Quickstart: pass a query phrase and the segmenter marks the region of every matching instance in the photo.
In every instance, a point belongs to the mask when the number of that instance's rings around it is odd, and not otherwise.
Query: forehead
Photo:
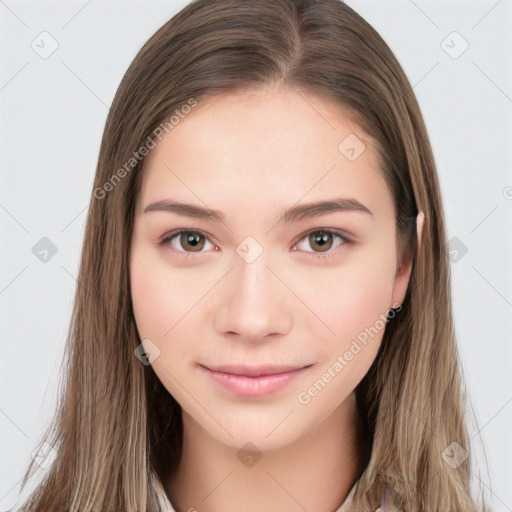
[[[380,206],[393,208],[391,196],[378,168],[378,156],[373,139],[351,120],[340,106],[314,95],[293,90],[273,89],[242,91],[213,97],[201,103],[179,121],[148,154],[144,164],[142,188],[139,198],[139,211],[147,202],[165,199],[167,195],[177,195],[184,200],[203,198],[211,206],[223,210],[223,205],[259,205],[266,209],[276,205],[297,203],[302,197],[306,201],[342,196],[356,196],[363,203],[387,203]]]

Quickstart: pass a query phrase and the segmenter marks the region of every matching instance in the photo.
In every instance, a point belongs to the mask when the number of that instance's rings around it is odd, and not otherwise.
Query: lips
[[[228,374],[249,377],[256,377],[268,375],[274,375],[286,373],[298,370],[312,365],[286,365],[280,366],[268,364],[253,366],[243,365],[231,365],[209,366],[205,367],[213,371]]]
[[[260,365],[256,366],[238,365],[221,365],[210,368],[202,365],[200,367],[213,381],[231,394],[241,397],[261,397],[271,395],[283,389],[301,374],[307,371],[313,365],[301,366],[292,366]]]

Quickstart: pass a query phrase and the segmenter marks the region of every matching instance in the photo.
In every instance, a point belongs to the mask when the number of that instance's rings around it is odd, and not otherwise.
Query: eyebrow
[[[360,212],[372,217],[375,215],[367,207],[357,200],[352,198],[336,198],[333,199],[293,206],[285,211],[282,216],[280,223],[288,224],[334,212]],[[226,216],[220,211],[178,201],[168,200],[161,200],[150,204],[145,207],[143,213],[147,213],[153,211],[173,212],[179,215],[215,222],[226,223]]]

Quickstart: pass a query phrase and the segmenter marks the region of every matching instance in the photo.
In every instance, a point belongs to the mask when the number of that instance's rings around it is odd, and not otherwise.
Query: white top
[[[158,481],[156,481],[156,486],[161,508],[161,512],[176,512],[169,500],[163,489]],[[347,497],[340,507],[335,512],[348,512],[351,501],[355,492],[355,483]],[[375,512],[379,512],[381,507],[379,507]]]

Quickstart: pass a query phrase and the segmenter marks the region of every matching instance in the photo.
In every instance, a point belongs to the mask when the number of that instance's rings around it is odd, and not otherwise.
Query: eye
[[[313,253],[314,257],[321,258],[331,257],[338,247],[351,243],[352,239],[334,230],[321,228],[311,231],[302,236],[294,245],[292,250],[296,252],[297,248],[305,252]],[[178,229],[165,234],[158,241],[159,246],[169,245],[174,249],[185,254],[202,253],[209,249],[203,250],[207,244],[211,245],[210,250],[217,248],[204,233],[196,230],[190,230]],[[311,246],[314,250],[308,250],[299,246],[305,242]]]
[[[351,240],[346,236],[333,230],[325,229],[317,229],[307,233],[299,239],[298,243],[293,247],[299,246],[305,242],[311,247],[318,250],[312,250],[312,251],[299,247],[300,250],[304,250],[306,252],[314,253],[315,257],[329,257],[333,255],[334,250],[340,246],[351,242]],[[333,240],[338,239],[338,244]],[[298,250],[294,248],[293,250]]]
[[[161,246],[169,244],[174,249],[180,252],[191,253],[197,253],[206,252],[202,250],[205,246],[206,243],[210,243],[214,247],[215,247],[206,235],[199,231],[191,230],[175,230],[166,234],[158,240],[158,245]]]

